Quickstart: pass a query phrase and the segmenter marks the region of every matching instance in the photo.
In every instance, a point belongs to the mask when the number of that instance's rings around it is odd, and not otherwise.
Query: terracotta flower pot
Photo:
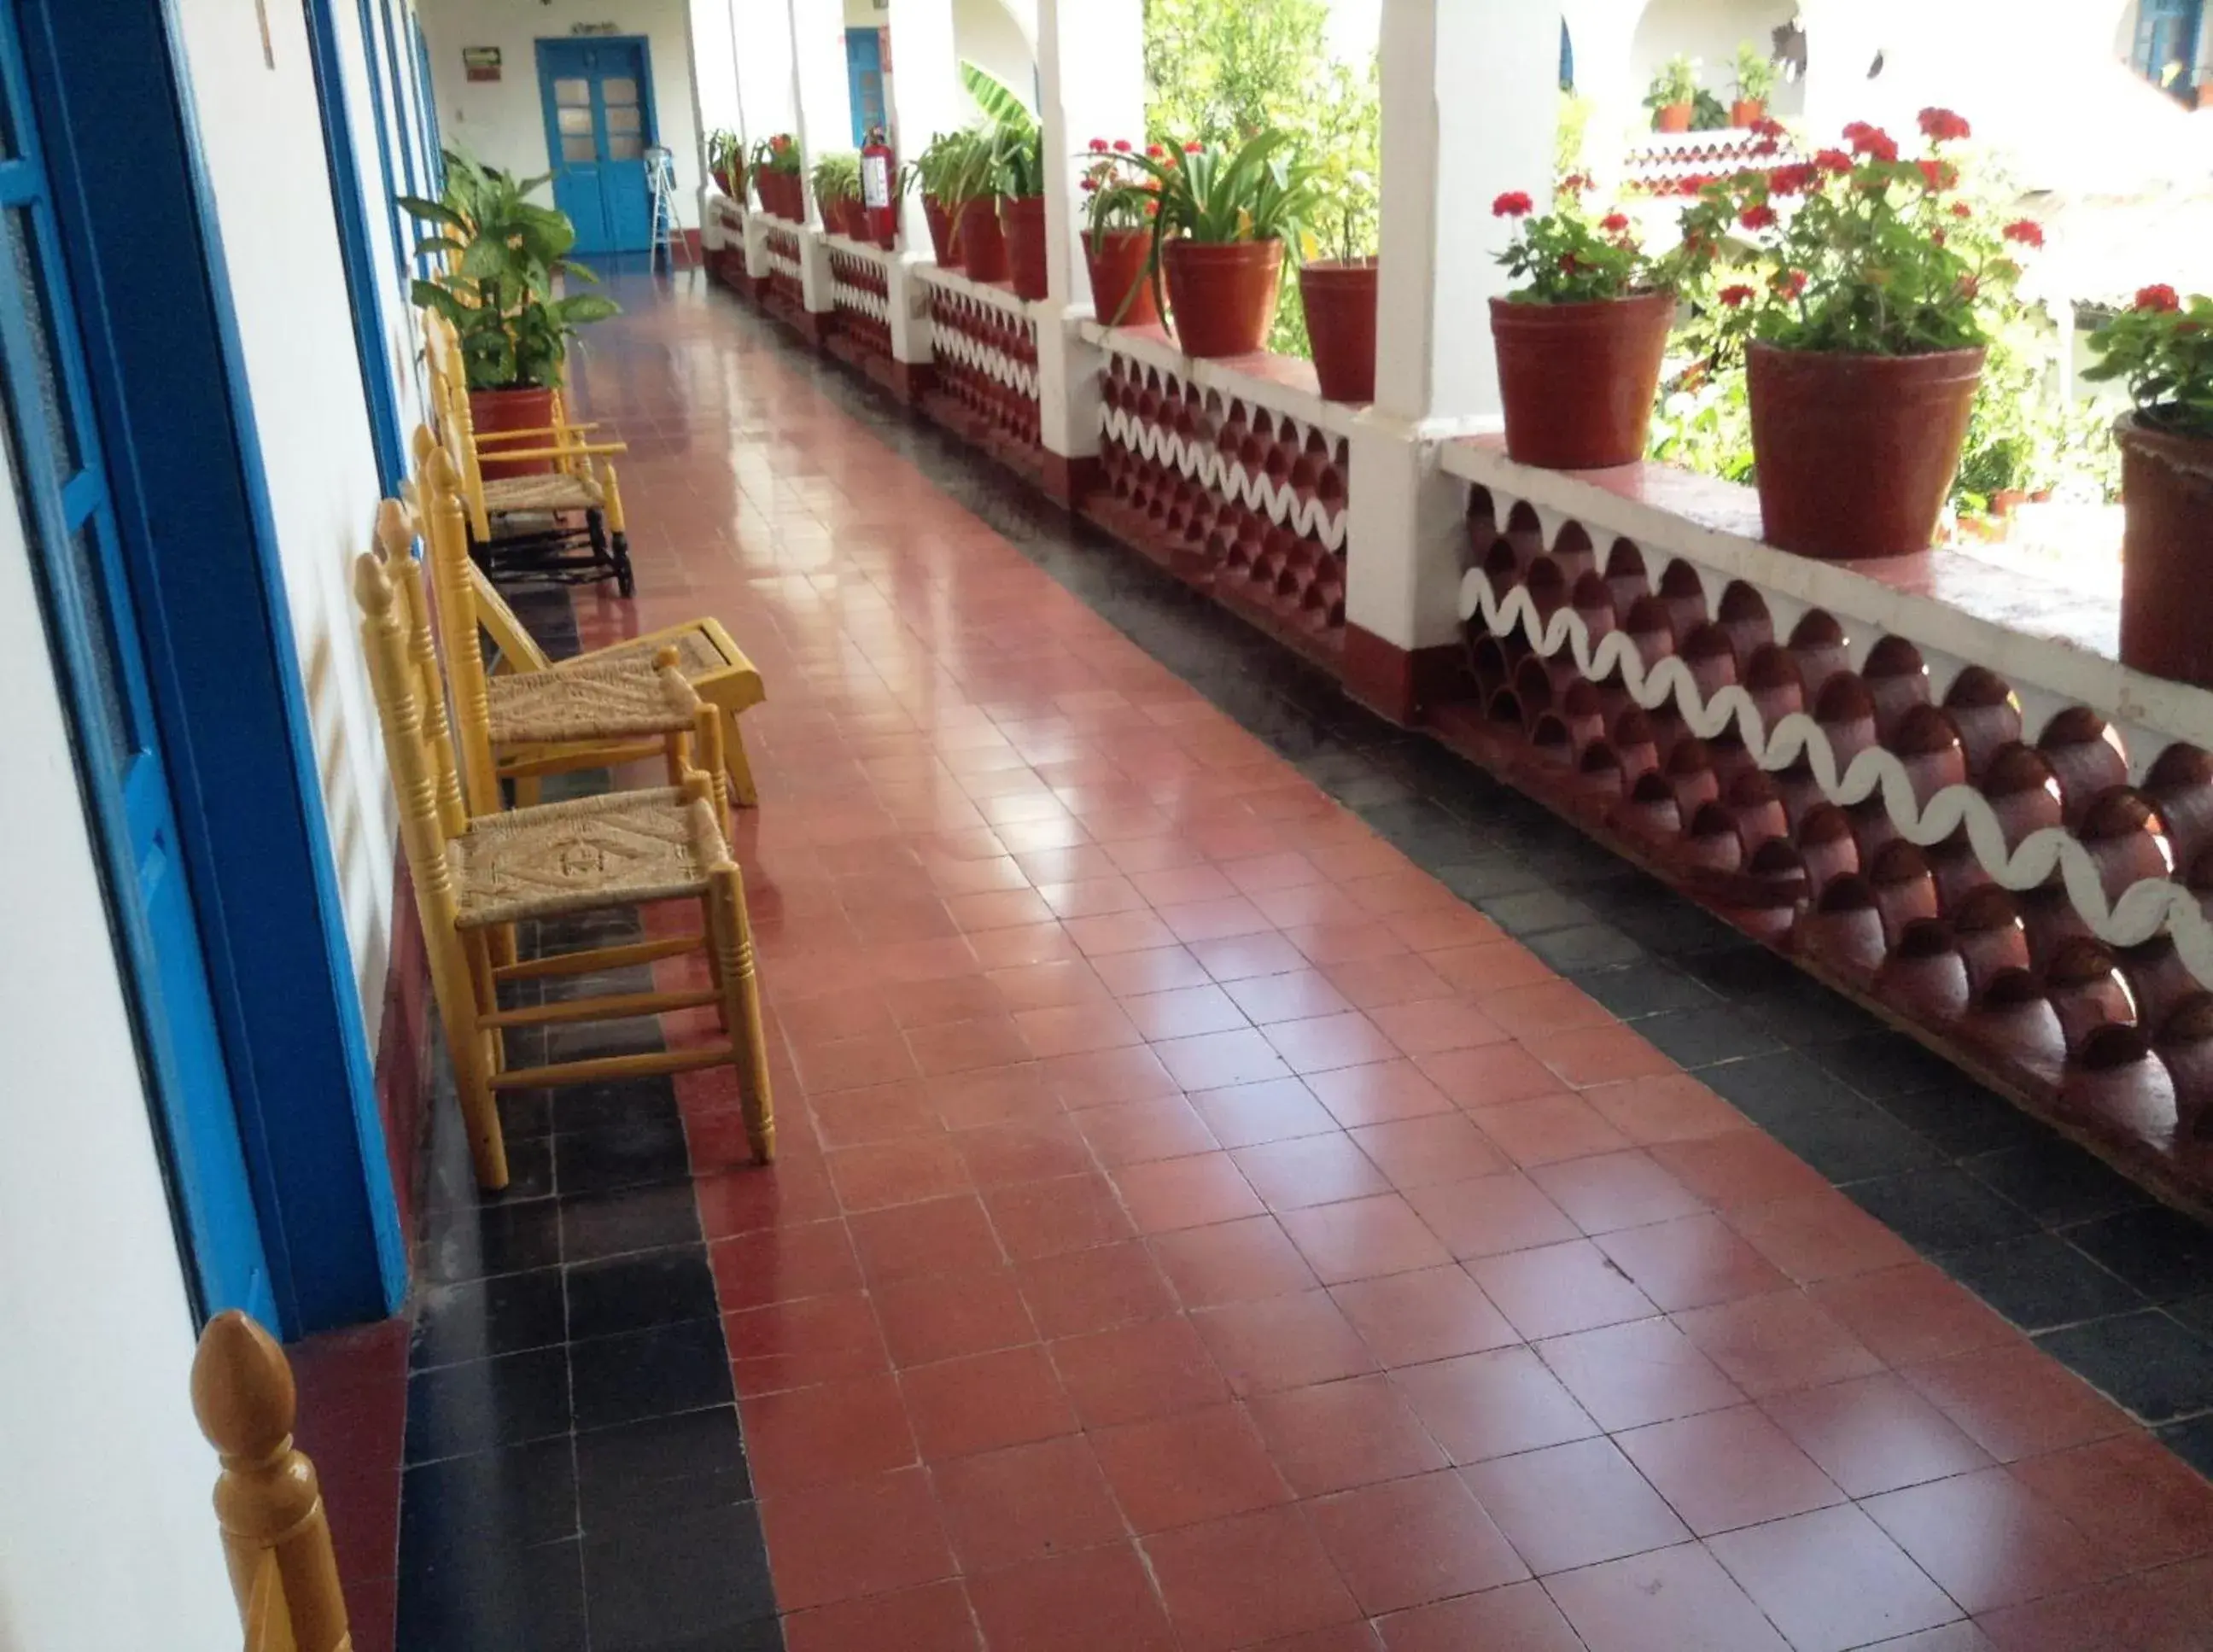
[[[860,198],[855,198],[838,203],[839,231],[850,240],[865,242],[872,239],[866,205]]]
[[[1675,301],[1673,293],[1659,292],[1618,299],[1563,304],[1527,303],[1492,298],[1491,312],[1509,457],[1517,462],[1552,469],[1597,469],[1642,460]]]
[[[934,194],[925,194],[923,198],[924,213],[930,238],[935,261],[943,268],[960,268],[960,258],[953,247],[952,216]]]
[[[1160,314],[1149,267],[1151,234],[1149,229],[1126,229],[1086,235],[1085,247],[1095,316],[1103,325],[1136,327],[1158,324]]]
[[[554,393],[551,388],[525,387],[499,390],[473,390],[469,393],[470,419],[475,433],[480,436],[509,431],[551,430]],[[481,462],[481,472],[485,480],[548,473],[554,468],[551,460],[501,460],[490,456],[501,446],[531,447],[541,444],[526,442],[487,447]]]
[[[1183,353],[1195,358],[1218,358],[1252,354],[1263,350],[1277,308],[1283,250],[1280,240],[1204,244],[1180,238],[1167,241],[1162,248],[1163,267],[1176,336]]]
[[[1298,275],[1315,370],[1324,399],[1362,404],[1374,400],[1375,363],[1378,265],[1374,258],[1350,261],[1320,260],[1302,265]]]
[[[1738,99],[1732,102],[1730,118],[1732,125],[1738,128],[1749,128],[1765,119],[1767,112],[1766,101],[1757,99]]]
[[[2180,437],[2146,427],[2132,414],[2118,421],[2114,433],[2122,452],[2125,524],[2123,552],[2120,657],[2124,665],[2161,677],[2203,686],[2213,686],[2213,585],[2205,576],[2213,564],[2213,439]]]
[[[1984,355],[1980,348],[1900,357],[1788,351],[1755,342],[1748,351],[1748,387],[1756,476],[1767,541],[1784,549],[1828,560],[1895,557],[1925,550],[1932,541],[1960,452]]]
[[[1654,131],[1667,133],[1681,133],[1690,130],[1694,107],[1693,103],[1685,102],[1663,106],[1655,112],[1653,127]]]
[[[711,175],[715,183],[723,195],[735,197],[737,192],[729,168],[718,167],[712,169]]]
[[[959,260],[971,277],[980,282],[997,282],[1008,278],[1009,266],[1006,244],[994,199],[989,198],[961,203],[956,215]]]
[[[1045,198],[1041,196],[1003,198],[999,205],[1012,284],[1016,296],[1028,302],[1046,298],[1049,290]]]

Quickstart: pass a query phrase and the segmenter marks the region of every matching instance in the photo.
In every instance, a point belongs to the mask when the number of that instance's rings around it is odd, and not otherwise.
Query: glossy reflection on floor
[[[2186,1648],[2213,1644],[2213,1490],[2184,1460],[2213,1461],[2213,1241],[2040,1128],[1476,773],[1344,704],[1329,684],[785,342],[723,293],[620,281],[626,316],[594,331],[577,399],[625,435],[639,600],[576,599],[584,644],[712,611],[763,668],[771,698],[745,721],[764,803],[739,832],[772,1015],[783,1158],[756,1171],[722,1074],[519,1102],[516,1188],[483,1206],[452,1152],[439,1157],[411,1382],[399,1645],[607,1649],[1192,1649],[1431,1652],[1463,1649]]]

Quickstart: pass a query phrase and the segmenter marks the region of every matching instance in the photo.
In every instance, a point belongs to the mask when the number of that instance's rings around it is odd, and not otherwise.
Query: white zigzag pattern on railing
[[[883,296],[843,281],[833,282],[833,302],[837,308],[856,311],[888,326],[889,314],[888,303]]]
[[[1997,814],[1983,794],[1964,783],[1943,788],[1922,806],[1902,759],[1881,746],[1862,750],[1839,774],[1834,749],[1820,725],[1805,711],[1787,714],[1771,729],[1745,688],[1732,685],[1704,699],[1685,661],[1671,655],[1647,668],[1627,633],[1613,631],[1593,645],[1582,615],[1564,606],[1545,623],[1528,589],[1519,585],[1498,600],[1482,570],[1464,575],[1459,605],[1463,619],[1479,619],[1494,637],[1506,637],[1518,627],[1540,655],[1570,652],[1579,673],[1595,684],[1619,670],[1632,699],[1648,711],[1673,700],[1692,735],[1710,741],[1734,725],[1745,747],[1763,771],[1781,771],[1805,755],[1825,798],[1841,806],[1858,803],[1880,789],[1886,809],[1902,836],[1921,847],[1945,841],[1962,826],[1980,866],[2002,887],[2017,892],[2043,887],[2058,869],[2071,904],[2099,939],[2115,948],[2138,945],[2165,930],[2197,981],[2213,988],[2213,930],[2193,893],[2169,878],[2141,879],[2108,904],[2096,864],[2081,842],[2063,826],[2040,827],[2009,851]]]
[[[1168,466],[1204,487],[1267,515],[1275,523],[1317,539],[1333,553],[1344,548],[1347,515],[1341,506],[1332,511],[1320,498],[1301,498],[1294,489],[1273,483],[1265,473],[1253,474],[1213,447],[1192,442],[1120,409],[1102,408],[1101,430],[1109,439],[1136,452],[1150,462]]]
[[[932,326],[933,349],[1021,393],[1027,399],[1037,399],[1039,394],[1038,376],[1033,369],[980,340],[942,321]]]

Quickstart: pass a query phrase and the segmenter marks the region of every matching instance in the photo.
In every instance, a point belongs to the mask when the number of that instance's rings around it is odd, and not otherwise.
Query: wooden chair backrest
[[[415,544],[426,542],[413,513],[400,501],[388,499],[380,502],[376,540],[387,572],[399,593],[422,729],[435,770],[439,822],[447,837],[466,831],[469,814],[457,768],[448,715],[446,684],[432,628],[432,609]]]
[[[511,670],[525,673],[546,670],[552,662],[492,582],[462,546],[462,569],[476,612],[476,619]],[[418,477],[425,467],[430,453],[438,450],[436,440],[425,428],[418,427],[413,447]],[[424,536],[426,557],[436,554],[423,517],[418,488],[412,482],[407,485],[410,509],[416,513],[417,531]]]
[[[427,548],[439,637],[454,704],[454,741],[468,813],[472,816],[498,812],[502,803],[491,738],[488,676],[478,634],[479,617],[460,488],[448,454],[419,429],[414,444],[419,466],[413,479],[418,528]]]
[[[249,1652],[351,1652],[351,1640],[327,1519],[313,1463],[292,1445],[297,1394],[283,1352],[266,1331],[242,1313],[231,1309],[210,1323],[201,1338],[191,1375],[192,1402],[202,1431],[222,1458],[214,1500]]]

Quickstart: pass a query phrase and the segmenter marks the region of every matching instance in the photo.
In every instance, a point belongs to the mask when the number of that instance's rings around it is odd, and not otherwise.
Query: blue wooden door
[[[15,0],[0,0],[0,389],[19,504],[72,711],[80,764],[107,863],[108,893],[124,964],[131,979],[143,1063],[160,1109],[169,1169],[204,1310],[239,1307],[274,1325],[277,1311],[175,817],[116,519],[76,308],[25,72]]]
[[[642,39],[619,37],[538,41],[538,64],[556,204],[576,225],[579,256],[647,251],[651,242],[650,204],[644,154],[655,142],[646,42]]]
[[[2202,24],[2203,0],[2140,0],[2135,58],[2138,70],[2155,83],[2179,95],[2187,95],[2194,82]]]
[[[875,28],[849,28],[846,32],[850,106],[855,149],[864,147],[873,132],[889,132],[884,91],[881,32]]]

